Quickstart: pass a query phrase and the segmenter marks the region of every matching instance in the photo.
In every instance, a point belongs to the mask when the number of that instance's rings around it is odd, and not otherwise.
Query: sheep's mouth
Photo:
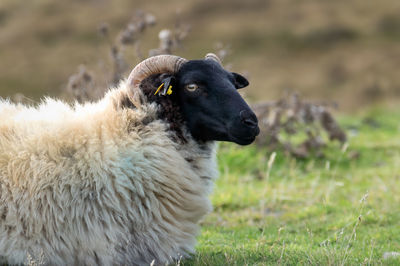
[[[255,136],[246,138],[237,138],[232,136],[232,141],[240,145],[248,145],[254,142],[255,138]]]
[[[260,132],[259,126],[249,132],[241,133],[240,131],[240,134],[235,134],[230,132],[229,136],[231,140],[232,141],[240,145],[248,145],[254,142],[255,138],[257,137]]]

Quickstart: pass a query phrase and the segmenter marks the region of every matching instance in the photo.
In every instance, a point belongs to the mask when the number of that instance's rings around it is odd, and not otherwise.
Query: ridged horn
[[[221,66],[222,64],[222,63],[218,56],[213,53],[208,53],[205,57],[206,60],[213,60],[220,64]]]
[[[154,74],[169,73],[173,74],[178,72],[180,68],[187,60],[183,58],[177,56],[171,55],[157,55],[159,56],[154,56],[147,59],[138,64],[131,72],[128,78],[128,85],[129,89],[128,94],[131,102],[138,108],[140,108],[142,102],[142,94],[139,88],[142,81],[148,77]]]
[[[160,55],[152,57],[145,60],[140,63],[133,69],[128,78],[128,84],[132,87],[138,87],[143,80],[148,77],[154,74],[169,73],[173,74],[178,72],[180,68],[187,60],[183,58],[177,56],[171,55]]]

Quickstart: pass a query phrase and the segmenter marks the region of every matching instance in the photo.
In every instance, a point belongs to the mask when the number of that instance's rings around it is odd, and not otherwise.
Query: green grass
[[[400,112],[383,111],[378,109],[362,115],[341,117],[340,122],[348,131],[350,136],[348,147],[344,148],[337,144],[332,144],[326,148],[325,158],[318,159],[296,160],[278,151],[274,162],[268,171],[268,162],[271,152],[251,146],[243,147],[225,143],[220,146],[219,159],[221,175],[216,185],[212,198],[215,210],[202,222],[202,231],[197,248],[197,253],[189,260],[178,262],[184,265],[272,265],[276,264],[293,265],[303,264],[322,265],[400,265],[400,257],[384,260],[383,253],[393,251],[400,252]]]

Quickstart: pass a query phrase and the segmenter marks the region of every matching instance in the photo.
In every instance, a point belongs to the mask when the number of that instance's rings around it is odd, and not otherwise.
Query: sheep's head
[[[208,54],[204,60],[192,60],[188,61],[179,57],[167,55],[152,57],[139,64],[132,72],[128,81],[134,91],[140,87],[149,101],[154,101],[165,107],[161,115],[171,121],[175,121],[173,126],[177,130],[176,121],[182,120],[195,140],[202,141],[209,141],[213,140],[224,141],[231,141],[243,145],[251,144],[259,132],[257,117],[236,90],[245,87],[249,84],[246,78],[236,73],[226,71],[215,54]],[[134,94],[132,98],[133,102],[140,102],[140,97]],[[142,86],[146,81],[151,83],[151,86]]]

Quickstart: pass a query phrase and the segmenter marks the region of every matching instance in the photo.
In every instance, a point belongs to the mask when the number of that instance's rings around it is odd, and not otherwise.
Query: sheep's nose
[[[257,118],[254,113],[246,110],[242,110],[240,113],[240,117],[242,124],[243,124],[250,128],[254,128],[258,127],[258,122]]]

